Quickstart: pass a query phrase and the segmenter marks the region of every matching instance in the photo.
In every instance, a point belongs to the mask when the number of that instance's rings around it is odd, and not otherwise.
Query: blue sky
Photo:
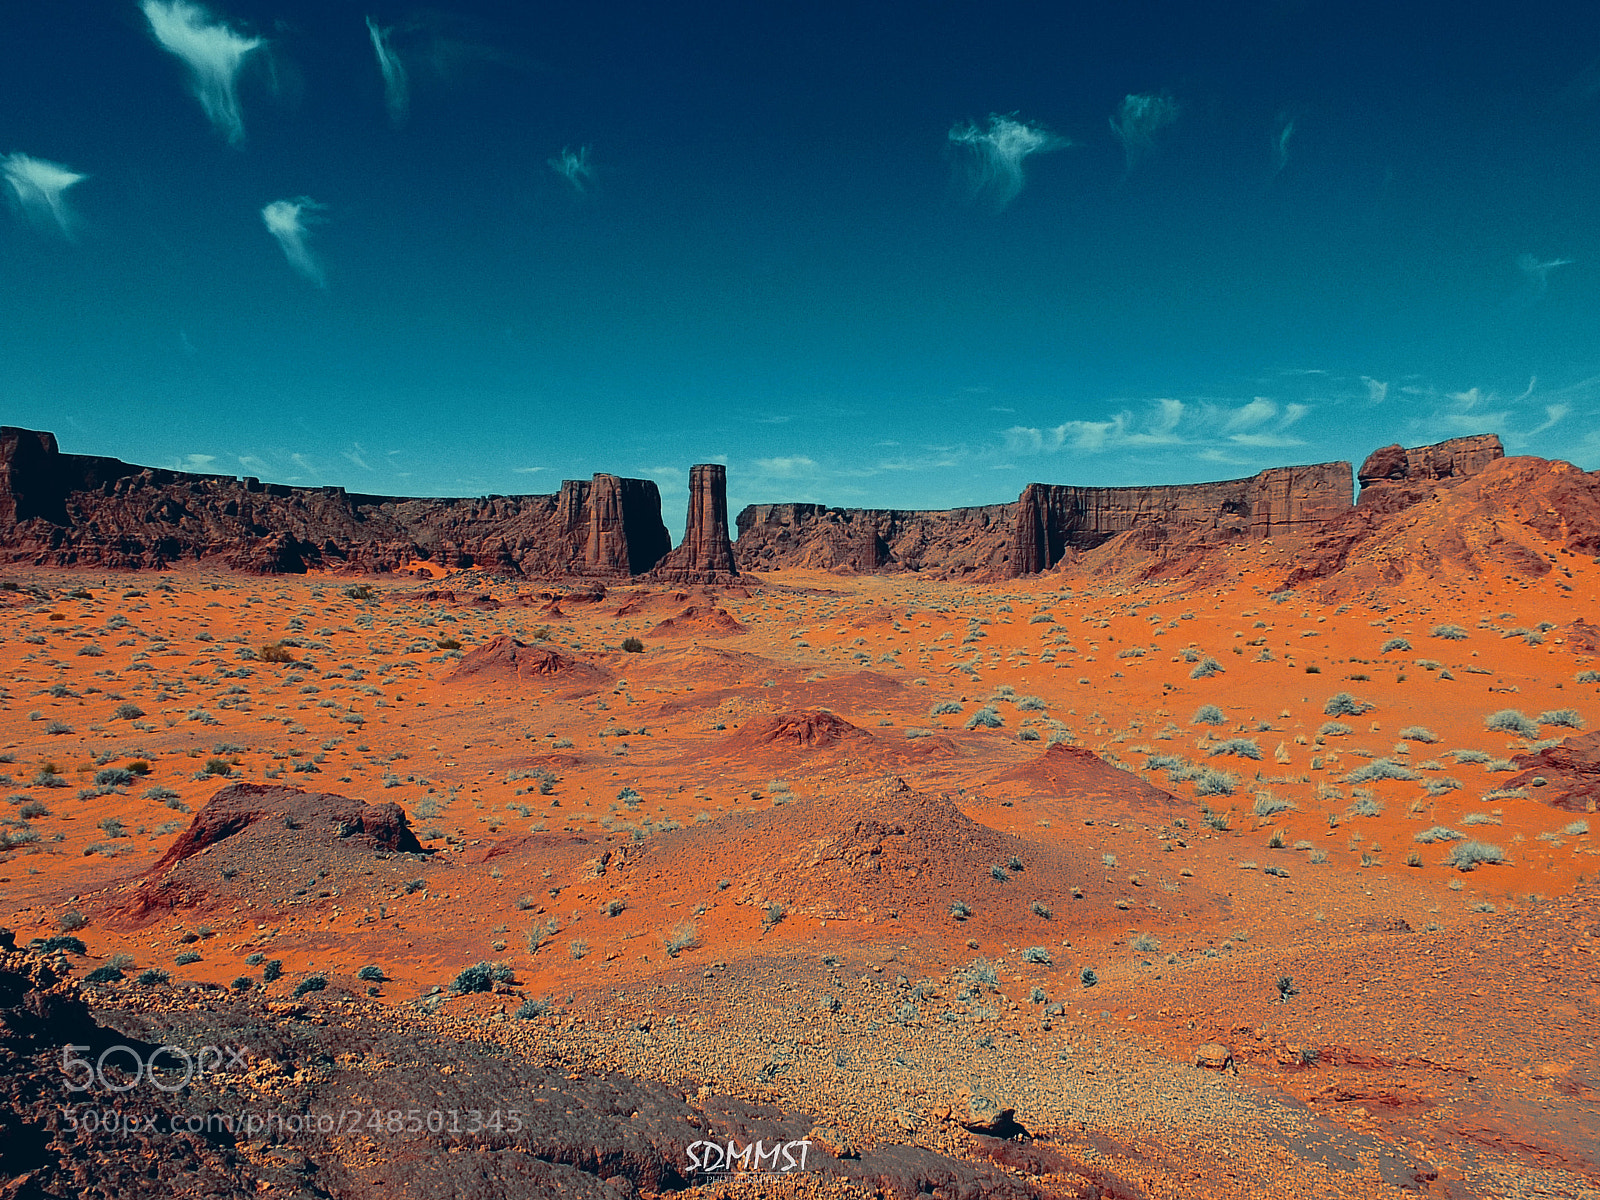
[[[1010,500],[1027,481],[1116,484],[1236,477],[1276,464],[1360,457],[1376,445],[1497,431],[1511,450],[1600,464],[1600,12],[1535,1],[1486,15],[1471,6],[1268,0],[1238,4],[436,5],[258,0],[57,0],[0,10],[0,355],[0,421],[55,430],[67,450],[392,495],[544,492],[600,469],[658,479],[676,532],[690,463],[726,462],[731,504],[795,499],[883,507],[936,507]]]

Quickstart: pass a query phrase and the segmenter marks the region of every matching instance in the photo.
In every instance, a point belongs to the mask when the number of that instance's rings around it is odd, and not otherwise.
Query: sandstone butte
[[[1479,435],[1408,450],[1395,444],[1375,451],[1355,474],[1347,461],[1274,468],[1245,479],[1184,485],[1110,488],[1030,483],[1013,503],[933,511],[848,509],[805,503],[751,505],[737,515],[738,540],[729,537],[725,467],[713,463],[691,467],[685,538],[671,548],[655,482],[607,474],[563,482],[557,494],[462,498],[407,498],[350,493],[339,487],[295,488],[225,475],[185,473],[130,464],[110,457],[62,454],[52,433],[0,427],[0,559],[39,566],[146,568],[209,559],[252,574],[301,573],[311,568],[390,573],[422,560],[447,569],[474,567],[524,577],[652,578],[677,584],[728,584],[743,571],[795,567],[861,573],[919,570],[939,577],[996,580],[1045,572],[1120,535],[1137,534],[1145,548],[1323,533],[1359,507],[1373,514],[1391,514],[1426,497],[1434,483],[1472,476],[1505,454],[1497,436]],[[1361,483],[1360,506],[1353,503],[1354,479]]]

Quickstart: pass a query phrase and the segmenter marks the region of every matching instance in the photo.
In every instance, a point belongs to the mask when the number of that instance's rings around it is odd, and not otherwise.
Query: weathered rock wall
[[[688,504],[684,540],[661,560],[653,573],[658,579],[679,583],[721,583],[735,580],[739,573],[729,535],[725,467],[719,464],[702,464],[691,467]]]
[[[1087,550],[1140,525],[1155,525],[1180,534],[1210,533],[1229,538],[1266,538],[1310,531],[1350,510],[1353,490],[1350,463],[1336,462],[1308,466],[1269,469],[1249,478],[1190,485],[1120,488],[1090,488],[1030,483],[1018,501],[1012,574],[1031,574],[1051,568],[1070,550]]]
[[[62,566],[157,567],[185,560],[220,558],[238,569],[272,573],[338,567],[364,571],[392,571],[418,558],[450,567],[477,566],[529,576],[576,575],[619,577],[648,572],[671,545],[660,515],[660,495],[654,482],[599,474],[591,481],[565,481],[555,495],[497,496],[463,499],[424,499],[348,493],[340,488],[295,488],[228,476],[192,474],[140,467],[109,458],[61,454],[51,433],[0,427],[0,560]]]
[[[841,509],[806,502],[747,506],[737,517],[739,534],[733,548],[744,570],[795,567],[867,573],[901,570],[926,571],[945,576],[1002,573],[1008,566],[1018,507],[1016,503],[933,511]]]

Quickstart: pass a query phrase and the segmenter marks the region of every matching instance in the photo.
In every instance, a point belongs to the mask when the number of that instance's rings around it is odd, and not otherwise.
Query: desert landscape
[[[1600,479],[1563,461],[1507,456],[1490,434],[1193,488],[1088,489],[1031,484],[1014,504],[924,513],[767,504],[729,518],[722,467],[694,468],[685,537],[672,549],[653,484],[601,475],[551,495],[436,502],[306,491],[62,454],[49,434],[0,433],[0,654],[4,664],[0,999],[0,1195],[1177,1197],[1600,1197],[1600,815],[1600,612]],[[771,1160],[723,1161],[758,1140]]]

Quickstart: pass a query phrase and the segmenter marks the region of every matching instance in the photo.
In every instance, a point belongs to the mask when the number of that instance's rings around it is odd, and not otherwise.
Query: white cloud
[[[586,184],[593,179],[593,168],[589,160],[590,146],[584,145],[575,153],[569,148],[564,148],[559,156],[547,160],[548,164],[555,173],[567,181],[578,193],[586,192]]]
[[[216,461],[216,455],[198,453],[189,453],[182,457],[180,470],[193,473],[210,473],[210,468]]]
[[[1227,420],[1224,427],[1228,432],[1249,431],[1277,417],[1279,411],[1275,402],[1266,397],[1256,397],[1249,403],[1235,410]]]
[[[354,465],[369,472],[373,470],[364,457],[364,449],[356,442],[350,450],[341,452],[341,456]]]
[[[1366,388],[1368,400],[1373,403],[1383,403],[1387,398],[1389,383],[1361,375],[1361,381]]]
[[[1568,406],[1560,404],[1545,405],[1546,420],[1534,429],[1529,430],[1527,436],[1533,436],[1546,432],[1562,421],[1569,414],[1570,410]]]
[[[245,137],[237,91],[237,79],[247,58],[265,44],[261,38],[243,36],[215,17],[202,5],[186,0],[141,0],[140,6],[161,46],[184,62],[190,71],[192,88],[209,120],[235,145]]]
[[[807,456],[790,456],[755,459],[754,465],[761,473],[778,478],[793,478],[814,475],[818,468],[816,462]]]
[[[1130,94],[1125,96],[1117,115],[1109,120],[1110,128],[1123,144],[1127,166],[1130,170],[1141,156],[1154,148],[1154,140],[1156,132],[1178,120],[1179,106],[1171,97],[1164,94]]]
[[[1274,157],[1274,175],[1280,173],[1287,166],[1289,155],[1289,144],[1295,129],[1295,120],[1286,113],[1279,116],[1279,123],[1272,142]]]
[[[384,80],[386,105],[392,122],[397,127],[405,122],[409,110],[409,80],[405,66],[393,49],[389,39],[393,30],[381,28],[371,16],[365,19],[378,64]]]
[[[1543,295],[1548,288],[1550,273],[1563,266],[1573,265],[1576,260],[1559,258],[1548,260],[1540,260],[1534,255],[1524,253],[1517,258],[1518,269],[1522,272],[1535,296]]]
[[[986,129],[973,122],[955,125],[948,133],[949,142],[968,153],[970,178],[975,194],[986,192],[994,197],[997,208],[1004,208],[1021,190],[1025,182],[1024,161],[1032,155],[1070,147],[1070,141],[1040,126],[1016,120],[1016,115],[1006,116],[991,113]]]
[[[513,473],[527,474],[531,475],[543,472],[550,468],[543,466],[529,466],[525,467],[512,468]]]
[[[64,236],[71,237],[77,221],[66,201],[67,191],[89,177],[59,164],[18,152],[0,158],[0,172],[11,191],[13,201],[28,218],[42,226],[53,226]]]
[[[307,197],[301,197],[294,200],[279,200],[268,204],[260,212],[268,231],[279,243],[292,267],[318,286],[325,287],[326,282],[321,268],[307,245],[308,223],[315,219],[314,214],[321,207]]]

